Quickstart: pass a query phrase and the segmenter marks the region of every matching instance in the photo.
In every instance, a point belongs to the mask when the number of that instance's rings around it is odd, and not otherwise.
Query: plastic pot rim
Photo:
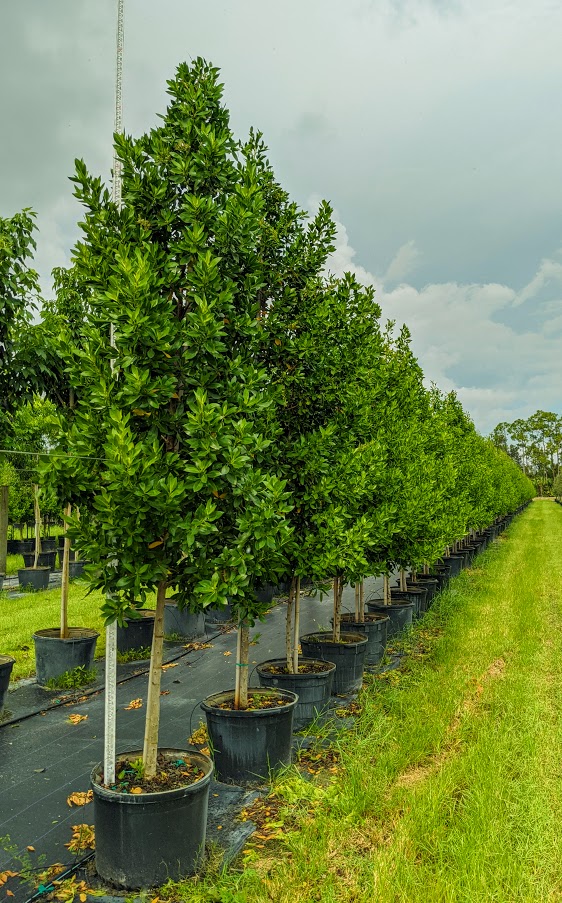
[[[167,800],[179,799],[185,797],[209,784],[214,771],[214,765],[210,757],[195,749],[178,749],[165,747],[158,750],[159,753],[172,753],[182,757],[196,760],[196,764],[204,769],[205,774],[190,784],[169,790],[136,794],[123,793],[103,786],[99,781],[100,775],[103,768],[103,763],[97,763],[92,770],[90,776],[90,782],[94,794],[106,801],[117,801],[122,805],[146,805],[154,804]],[[138,758],[142,755],[142,750],[133,750],[117,754],[116,758],[127,756]]]
[[[352,648],[367,644],[368,640],[366,636],[345,631],[340,632],[340,640],[336,641],[333,640],[333,632],[331,631],[320,631],[304,635],[300,637],[300,641],[320,644],[324,643],[329,646],[342,646],[346,648]],[[341,635],[350,638],[354,638],[348,642],[341,639]]]
[[[49,635],[53,630],[60,634],[60,627],[46,628],[35,631],[32,635],[32,639],[38,638],[44,640],[59,642],[74,642],[82,640],[87,640],[96,639],[101,635],[95,629],[83,627],[69,627],[68,630],[70,634],[74,631],[80,631],[82,635],[64,637],[54,636]]]
[[[271,677],[297,679],[309,679],[311,678],[320,680],[333,673],[336,668],[336,663],[328,662],[319,659],[315,659],[304,656],[299,656],[299,664],[305,662],[331,666],[319,672],[297,673],[291,673],[271,674]],[[280,658],[272,659],[259,663],[256,667],[258,674],[263,672],[267,666],[273,665],[277,666],[281,664],[286,666],[286,659]]]
[[[286,690],[273,690],[272,688],[258,687],[253,687],[248,690],[249,693],[254,694],[273,695],[287,698],[287,704],[281,706],[271,707],[264,709],[224,709],[213,703],[213,700],[217,700],[221,697],[234,697],[235,689],[225,690],[215,693],[209,695],[201,702],[200,706],[203,711],[221,717],[247,718],[266,717],[275,713],[285,713],[295,707],[298,702],[298,695],[292,691]]]

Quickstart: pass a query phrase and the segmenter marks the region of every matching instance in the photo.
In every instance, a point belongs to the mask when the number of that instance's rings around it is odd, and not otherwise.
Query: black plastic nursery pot
[[[69,560],[69,579],[75,579],[81,577],[83,573],[86,561],[82,559],[78,560]]]
[[[422,587],[426,589],[425,609],[423,610],[427,611],[431,605],[433,599],[440,588],[440,582],[437,576],[418,574],[416,580]]]
[[[211,760],[203,754],[192,750],[160,749],[159,753],[176,760],[180,758],[197,766],[204,772],[204,776],[192,784],[177,789],[153,793],[146,792],[138,795],[118,792],[102,786],[103,765],[99,764],[91,772],[91,780],[96,847],[95,860],[97,870],[102,879],[127,890],[159,886],[169,879],[177,880],[195,873],[203,860],[206,834],[209,788],[213,767]],[[119,755],[132,761],[143,754],[139,750]]]
[[[51,569],[55,569],[56,557],[56,551],[42,551],[38,556],[38,567],[48,567]],[[34,552],[23,554],[24,564],[25,568],[32,568],[35,558]]]
[[[364,622],[357,621],[354,614],[343,614],[341,620],[342,625],[346,631],[365,634],[367,638],[367,644],[364,663],[366,667],[374,667],[379,664],[384,655],[387,642],[389,620],[388,616],[374,613],[366,613]]]
[[[47,589],[49,584],[49,577],[52,570],[48,567],[30,568],[18,569],[18,579],[20,587],[25,590],[32,591],[38,591]]]
[[[2,715],[4,708],[12,670],[15,663],[15,659],[8,655],[0,655],[0,716]]]
[[[414,618],[418,618],[422,616],[427,609],[427,589],[416,584],[409,583],[407,584],[406,595],[409,597],[410,601],[413,601],[415,606],[414,611]]]
[[[460,554],[454,553],[444,558],[443,562],[450,567],[450,576],[455,577],[459,575],[465,565],[465,560],[464,556]]]
[[[336,667],[332,662],[328,662],[300,657],[298,666],[322,666],[322,670],[299,673],[284,673],[282,669],[286,667],[286,659],[269,660],[258,665],[256,670],[262,686],[277,689],[287,690],[298,695],[298,701],[294,710],[293,723],[293,730],[299,730],[314,720],[329,704]]]
[[[57,537],[43,537],[41,540],[41,546],[42,552],[56,552],[57,548]]]
[[[172,635],[187,639],[205,635],[205,615],[203,612],[197,613],[193,613],[185,609],[180,610],[175,602],[165,602],[164,625],[164,633],[169,636]]]
[[[277,589],[276,585],[270,584],[265,584],[255,588],[255,595],[258,602],[267,604],[271,602]]]
[[[234,690],[223,691],[207,697],[200,705],[206,716],[210,744],[213,756],[217,780],[226,783],[243,783],[261,781],[268,778],[270,771],[291,763],[291,745],[294,712],[299,697],[293,692],[260,687],[250,689],[249,693],[253,696],[257,694],[280,700],[280,704],[272,708],[238,710],[221,708],[221,705],[232,703],[234,696]]]
[[[37,683],[43,686],[50,680],[58,678],[63,674],[78,667],[83,667],[90,670],[93,666],[96,642],[100,634],[93,629],[80,627],[69,627],[68,632],[68,638],[60,638],[60,628],[54,628],[39,630],[32,634],[35,646],[36,670]]]
[[[122,653],[137,649],[151,647],[154,628],[155,610],[140,610],[138,618],[125,618],[126,627],[117,626],[117,650]]]
[[[388,615],[389,620],[387,635],[389,640],[401,633],[404,629],[412,624],[415,603],[409,600],[405,599],[402,601],[394,601],[389,605],[368,602],[367,607],[369,612]]]
[[[233,612],[231,603],[227,603],[227,605],[214,608],[209,608],[205,609],[204,618],[205,616],[205,622],[212,626],[218,624],[225,623],[233,619]]]
[[[340,642],[334,642],[332,631],[321,631],[300,637],[303,656],[333,662],[336,666],[332,690],[332,695],[344,695],[355,692],[361,688],[368,640],[365,634],[354,632],[341,632]]]

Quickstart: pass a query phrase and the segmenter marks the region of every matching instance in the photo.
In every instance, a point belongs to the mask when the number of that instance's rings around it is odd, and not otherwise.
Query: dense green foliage
[[[121,618],[163,582],[172,587],[180,603],[194,608],[234,601],[242,617],[261,615],[254,588],[283,574],[351,580],[436,560],[448,545],[515,509],[535,493],[532,484],[510,457],[478,434],[456,397],[425,388],[422,370],[411,352],[409,332],[382,325],[374,293],[348,274],[338,279],[326,272],[336,233],[329,204],[323,203],[314,217],[307,216],[276,182],[259,133],[240,145],[233,137],[216,69],[201,61],[180,66],[168,89],[172,100],[160,126],[139,138],[115,136],[123,169],[123,209],[116,208],[106,187],[78,160],[74,182],[86,212],[71,269],[55,272],[56,298],[44,307],[41,322],[20,331],[21,354],[36,358],[42,394],[58,407],[61,458],[52,458],[44,472],[60,507],[69,500],[82,514],[70,527],[77,547],[92,561],[91,584],[107,593],[106,618]]]

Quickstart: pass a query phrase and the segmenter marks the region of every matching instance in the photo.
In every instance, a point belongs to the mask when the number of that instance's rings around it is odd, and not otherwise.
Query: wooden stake
[[[38,558],[41,551],[41,539],[40,535],[41,527],[41,519],[39,503],[39,487],[36,483],[34,486],[34,503],[35,525],[35,543],[34,568],[38,568]]]
[[[400,589],[402,592],[406,592],[407,588],[406,583],[406,574],[405,570],[401,568],[400,571]]]
[[[333,638],[334,642],[339,642],[341,633],[341,604],[343,588],[343,581],[339,576],[334,579],[334,609],[333,632]]]
[[[296,581],[296,576],[292,576],[287,605],[285,645],[286,645],[286,666],[289,673],[293,673],[293,664],[294,652],[293,639],[294,635],[293,626],[294,604]]]
[[[70,538],[65,534],[64,543],[61,582],[61,605],[60,628],[60,639],[68,638],[68,606],[69,584],[69,568],[70,546]],[[67,503],[65,510],[65,517],[69,518],[71,514],[71,504]]]
[[[143,754],[144,772],[146,778],[152,778],[156,775],[160,709],[160,696],[164,632],[164,617],[167,582],[162,580],[158,586],[149,675]]]
[[[389,577],[386,573],[383,577],[383,605],[389,605],[391,599],[390,592]]]
[[[244,619],[240,621],[238,627],[236,672],[234,708],[237,710],[242,709],[246,709],[248,705],[249,663],[249,628],[248,621]]]
[[[300,621],[300,576],[297,576],[296,581],[295,596],[294,619],[293,650],[293,673],[298,673],[299,658],[298,647],[299,643]]]
[[[359,622],[364,624],[365,618],[365,603],[364,582],[363,578],[360,582],[359,593]]]
[[[360,612],[359,589],[359,582],[356,582],[354,587],[355,591],[355,620],[359,622],[360,616]]]
[[[9,489],[8,485],[0,486],[0,576],[5,576],[7,567],[7,549],[8,531]]]

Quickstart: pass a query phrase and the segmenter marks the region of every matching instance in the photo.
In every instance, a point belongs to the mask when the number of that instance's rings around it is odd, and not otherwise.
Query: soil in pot
[[[11,674],[15,660],[13,657],[6,655],[0,655],[0,718],[4,710],[5,702],[8,690]]]
[[[187,639],[205,635],[205,612],[193,613],[185,609],[180,610],[175,602],[165,602],[164,627],[164,633],[168,636],[177,636]]]
[[[130,652],[131,650],[151,648],[152,640],[154,626],[155,610],[141,610],[138,618],[125,618],[126,627],[117,626],[117,648],[119,653]]]
[[[403,630],[412,624],[413,615],[415,603],[405,599],[401,601],[394,602],[387,606],[381,603],[376,603],[368,602],[367,607],[369,612],[380,614],[386,614],[389,618],[389,622],[387,630],[387,636],[389,640],[393,637],[398,635]]]
[[[300,638],[303,656],[332,662],[337,665],[332,688],[332,695],[344,695],[355,692],[361,688],[367,645],[367,636],[363,634],[342,632],[340,636],[340,641],[334,642],[332,632],[325,631],[306,635]]]
[[[48,588],[51,569],[47,567],[39,567],[37,568],[26,568],[18,570],[18,579],[21,590],[34,591],[44,590]]]
[[[294,710],[298,701],[297,694],[284,690],[274,690],[267,688],[253,688],[248,692],[252,699],[252,709],[234,710],[234,690],[214,694],[206,698],[201,705],[206,717],[210,743],[213,754],[217,780],[227,783],[242,783],[262,781],[268,778],[271,770],[291,763],[291,744]]]
[[[290,691],[298,695],[298,702],[294,710],[293,725],[294,730],[300,730],[314,720],[329,704],[336,667],[332,662],[304,658],[300,657],[298,673],[292,673],[287,670],[285,659],[277,659],[264,662],[257,666],[258,677],[262,686],[274,689],[278,688]]]
[[[56,679],[66,672],[71,671],[78,667],[83,667],[87,670],[92,670],[96,643],[99,633],[92,629],[81,627],[69,627],[67,638],[61,639],[59,627],[36,631],[33,635],[35,647],[36,669],[37,683],[44,687],[48,681]]]
[[[387,615],[372,613],[367,613],[363,622],[357,621],[354,614],[342,614],[342,625],[347,630],[357,633],[364,633],[367,637],[367,646],[365,654],[365,666],[374,667],[379,664],[384,655],[387,641],[389,619]]]
[[[163,884],[167,879],[178,880],[194,873],[202,862],[205,844],[209,788],[213,765],[207,756],[193,750],[161,749],[158,756],[159,774],[154,781],[144,782],[133,766],[142,754],[138,751],[120,754],[116,768],[117,782],[109,788],[103,787],[103,765],[96,766],[92,772],[91,781],[94,797],[94,819],[96,839],[96,868],[103,879],[123,888],[132,889],[153,887]]]

